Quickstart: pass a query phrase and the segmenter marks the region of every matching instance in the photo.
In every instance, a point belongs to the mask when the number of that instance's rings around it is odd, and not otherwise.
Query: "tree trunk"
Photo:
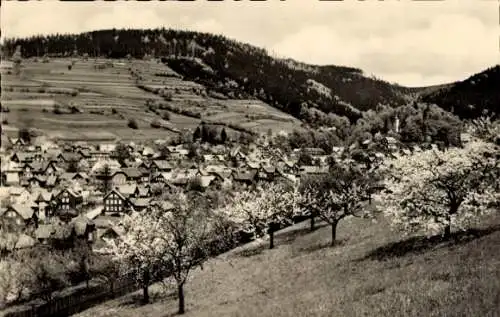
[[[269,234],[270,240],[269,249],[273,249],[274,247],[274,231],[271,225],[269,229]]]
[[[144,304],[148,304],[149,302],[149,294],[148,290],[150,281],[149,278],[149,272],[146,268],[143,273],[143,302]]]
[[[310,231],[314,231],[315,229],[315,215],[313,214],[311,214],[310,219]]]
[[[445,228],[444,234],[444,238],[447,239],[449,239],[451,236],[451,224],[447,224]]]
[[[331,224],[331,244],[333,247],[336,243],[336,237],[337,227],[338,221],[336,221]]]
[[[185,284],[181,283],[179,284],[178,285],[178,314],[184,314],[185,312],[185,302],[183,285]]]

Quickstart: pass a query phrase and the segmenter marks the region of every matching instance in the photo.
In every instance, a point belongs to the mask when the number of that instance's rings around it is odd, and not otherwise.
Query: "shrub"
[[[150,125],[153,128],[161,128],[161,126],[160,122],[156,119],[152,121]]]
[[[167,111],[165,111],[162,116],[162,119],[168,121],[170,120],[170,113]]]
[[[116,114],[119,112],[114,108],[112,108],[111,111],[112,114]]]
[[[2,122],[2,124],[7,125],[8,125],[8,120],[7,119],[3,119]]]
[[[53,112],[55,114],[62,114],[62,112],[59,105],[54,105]]]
[[[135,119],[129,119],[128,123],[128,127],[134,129],[138,129],[138,125]]]
[[[71,64],[67,66],[68,70],[71,70],[72,69],[72,65]]]

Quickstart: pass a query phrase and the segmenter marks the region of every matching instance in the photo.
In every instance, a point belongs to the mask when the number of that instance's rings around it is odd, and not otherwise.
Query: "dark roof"
[[[246,172],[242,171],[235,171],[233,174],[234,180],[239,181],[252,181],[254,180],[256,175],[257,175],[257,171],[255,170],[253,170],[251,171]]]
[[[173,167],[168,161],[164,160],[155,160],[151,163],[155,165],[160,169],[173,169]]]
[[[134,178],[138,178],[142,177],[142,172],[137,168],[123,168],[122,171],[128,176],[126,177]]]

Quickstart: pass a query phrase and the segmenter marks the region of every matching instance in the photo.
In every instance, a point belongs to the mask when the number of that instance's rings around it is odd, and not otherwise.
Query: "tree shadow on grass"
[[[469,229],[469,230],[452,233],[451,237],[447,238],[440,236],[435,236],[428,238],[423,236],[413,237],[405,240],[392,243],[378,248],[370,252],[365,256],[354,261],[374,260],[383,261],[388,259],[402,257],[411,254],[420,254],[432,249],[443,248],[452,246],[465,244],[498,231],[500,231],[500,225],[496,225],[485,229]]]
[[[299,237],[312,233],[321,228],[327,226],[327,224],[317,224],[314,230],[312,232],[308,226],[295,229],[275,234],[275,248],[277,248],[281,245],[291,244]],[[237,256],[245,257],[249,257],[261,254],[264,250],[269,249],[269,241],[267,240],[256,246],[240,251],[234,254]]]
[[[133,294],[125,299],[125,300],[119,303],[119,307],[136,308],[146,305],[148,305],[143,303],[143,297],[142,293],[138,294]],[[161,292],[150,292],[149,304],[157,302],[159,300],[176,300],[177,296],[176,292],[171,292],[166,295]]]
[[[333,245],[332,245],[331,241],[326,241],[299,248],[298,251],[302,253],[311,253],[322,249],[329,248],[333,248],[340,247],[347,244],[347,239],[343,239],[339,240],[337,239]]]

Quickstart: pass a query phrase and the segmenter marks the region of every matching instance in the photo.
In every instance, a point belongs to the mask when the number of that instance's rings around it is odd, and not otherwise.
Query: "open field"
[[[453,241],[427,240],[417,237],[403,239],[397,232],[391,232],[385,220],[380,218],[377,223],[355,218],[347,219],[339,225],[340,246],[329,247],[330,227],[324,227],[311,233],[306,230],[307,223],[299,224],[277,235],[277,249],[267,251],[265,242],[256,242],[232,251],[211,261],[201,270],[194,272],[186,290],[187,316],[391,316],[500,316],[500,216],[496,215],[485,220],[484,224],[466,234],[456,234]],[[176,310],[176,298],[172,289],[172,295],[148,305],[142,306],[137,304],[140,293],[130,294],[80,313],[77,317],[131,316],[171,316]],[[155,284],[151,288],[153,295],[162,291]]]
[[[152,61],[127,61],[64,59],[52,59],[48,63],[36,62],[29,60],[23,61],[22,75],[18,76],[4,72],[2,76],[2,106],[8,108],[10,112],[2,114],[2,118],[7,120],[11,133],[22,127],[38,128],[53,137],[86,138],[85,130],[91,129],[94,137],[102,135],[106,137],[114,136],[118,139],[140,140],[169,137],[176,134],[168,129],[152,129],[149,124],[156,119],[160,119],[159,115],[148,111],[146,100],[156,100],[167,104],[176,111],[171,111],[170,125],[175,132],[184,129],[194,130],[203,119],[208,122],[232,124],[252,131],[264,133],[269,129],[290,131],[300,127],[300,121],[257,100],[220,100],[209,97],[204,92],[204,87],[194,82],[182,80],[181,76],[162,64]],[[151,90],[160,89],[171,93],[171,101],[163,101],[162,97],[155,93],[146,91],[137,86],[133,73],[140,75],[140,84]],[[53,113],[55,105],[67,110],[75,107],[80,113],[57,114]],[[134,118],[139,126],[139,130],[133,130],[127,127],[128,120]],[[180,114],[186,110],[199,114],[199,118]],[[72,60],[76,61],[69,71],[68,67]]]

